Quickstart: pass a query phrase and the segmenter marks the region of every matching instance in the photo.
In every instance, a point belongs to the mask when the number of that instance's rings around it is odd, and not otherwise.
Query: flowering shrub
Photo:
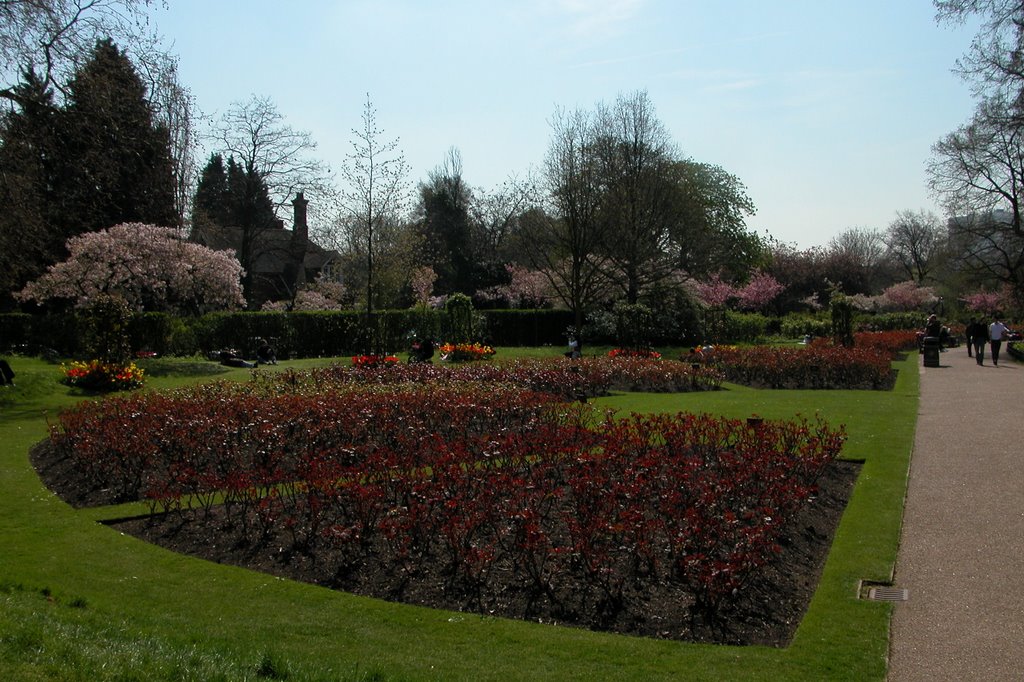
[[[651,349],[632,349],[616,348],[609,351],[608,356],[614,358],[628,357],[632,358],[661,359],[661,354]]]
[[[61,364],[61,370],[63,374],[62,383],[73,387],[96,391],[112,391],[129,390],[141,387],[144,382],[144,370],[136,366],[134,362],[127,365],[116,363],[105,363],[98,360],[92,360],[88,362],[73,361],[69,365]]]
[[[463,362],[483,360],[492,356],[496,353],[492,347],[478,343],[471,344],[467,343],[454,344],[450,343],[445,343],[440,346],[439,350],[443,361],[454,362]]]
[[[391,366],[399,363],[399,358],[392,355],[383,356],[385,355],[367,354],[368,355],[353,356],[351,359],[353,366],[359,368],[374,368],[384,366]]]

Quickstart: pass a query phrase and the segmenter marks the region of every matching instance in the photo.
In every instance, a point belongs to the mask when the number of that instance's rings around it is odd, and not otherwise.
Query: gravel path
[[[891,634],[889,680],[895,682],[954,680],[1024,680],[1024,367],[1004,355],[996,368],[988,355],[980,368],[962,346],[940,354],[940,368],[921,368],[921,398],[894,586],[908,590],[908,600],[895,603]]]

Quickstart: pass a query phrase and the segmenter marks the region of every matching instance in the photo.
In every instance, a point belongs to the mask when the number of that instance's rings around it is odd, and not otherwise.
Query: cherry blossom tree
[[[342,310],[343,306],[340,302],[315,289],[300,289],[296,294],[293,301],[268,301],[261,306],[261,310],[281,312],[292,311],[309,311]]]
[[[510,279],[509,283],[494,286],[477,291],[474,297],[479,300],[522,309],[535,308],[541,308],[549,305],[550,298],[555,295],[550,282],[552,274],[530,269],[518,264],[506,264],[505,267]]]
[[[540,308],[546,306],[552,294],[549,279],[544,273],[515,264],[506,264],[506,269],[510,276],[511,280],[508,286],[510,302],[515,306],[521,308]]]
[[[1000,311],[1006,308],[1011,298],[1005,286],[1001,291],[981,291],[964,296],[960,299],[966,306],[970,310],[989,316],[995,315]]]
[[[416,304],[424,308],[428,306],[433,290],[434,284],[438,276],[432,267],[428,266],[422,266],[414,269],[411,275],[410,283],[416,302]]]
[[[880,302],[883,308],[899,311],[909,311],[918,310],[935,302],[937,297],[932,287],[920,286],[914,279],[892,285],[883,291]]]
[[[67,240],[68,259],[52,266],[41,277],[30,283],[15,296],[22,301],[70,300],[80,307],[87,306],[91,300],[103,295],[118,295],[136,309],[150,311],[170,310],[189,313],[244,306],[240,283],[243,268],[230,251],[217,251],[183,240],[175,229],[137,223],[124,223],[105,230],[83,234]]]
[[[723,280],[718,273],[709,277],[708,281],[698,282],[695,285],[696,293],[699,300],[708,307],[715,308],[721,308],[726,306],[729,301],[736,298],[738,293],[735,287],[731,284]]]
[[[774,300],[785,290],[785,286],[771,275],[760,271],[755,271],[747,284],[736,291],[737,304],[740,309],[754,311],[763,309]]]

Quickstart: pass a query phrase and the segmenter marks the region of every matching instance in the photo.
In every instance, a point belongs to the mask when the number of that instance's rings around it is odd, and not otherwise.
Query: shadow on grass
[[[190,377],[216,376],[227,372],[231,369],[214,362],[199,360],[165,359],[147,359],[136,362],[148,375],[154,377],[169,377],[173,376]]]

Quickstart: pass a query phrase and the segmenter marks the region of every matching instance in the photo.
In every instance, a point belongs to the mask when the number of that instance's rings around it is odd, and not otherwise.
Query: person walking
[[[1002,322],[997,315],[988,327],[993,364],[998,366],[998,362],[1003,339],[1008,335],[1010,331]]]
[[[968,353],[970,357],[972,346],[975,358],[978,365],[984,365],[984,355],[985,345],[989,335],[986,325],[981,321],[975,318],[971,318],[970,324],[966,327],[965,332],[967,339]]]

